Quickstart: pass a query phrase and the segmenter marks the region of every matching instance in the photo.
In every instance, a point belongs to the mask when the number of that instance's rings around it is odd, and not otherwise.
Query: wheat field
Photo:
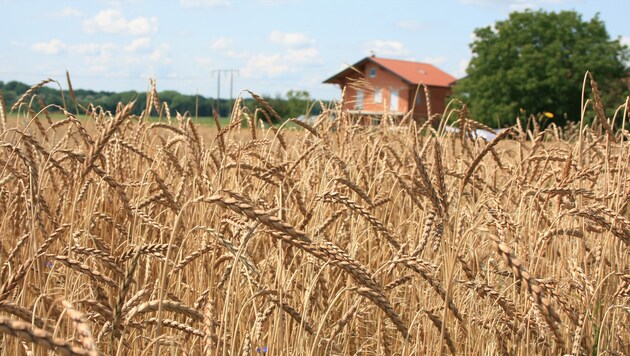
[[[1,130],[0,173],[0,355],[45,355],[51,352],[70,355],[253,355],[292,355],[575,354],[630,354],[630,134],[606,119],[597,94],[584,106],[594,108],[595,123],[542,129],[537,117],[526,118],[488,142],[473,135],[475,129],[485,127],[469,118],[465,106],[453,104],[438,125],[419,125],[407,118],[398,126],[385,120],[378,126],[357,125],[341,107],[326,108],[313,125],[296,122],[300,129],[258,125],[274,116],[273,108],[252,93],[262,108],[250,113],[237,101],[229,126],[215,128],[199,127],[190,116],[170,113],[167,102],[161,102],[153,85],[143,114],[131,115],[132,103],[120,104],[115,114],[90,106],[80,110],[90,119],[80,120],[65,108],[49,106],[34,112],[38,89],[45,81],[30,89],[12,108],[0,107]],[[628,104],[623,105],[614,119],[625,127]],[[445,132],[446,120],[453,121],[460,133]],[[49,111],[62,111],[66,119],[50,120]]]

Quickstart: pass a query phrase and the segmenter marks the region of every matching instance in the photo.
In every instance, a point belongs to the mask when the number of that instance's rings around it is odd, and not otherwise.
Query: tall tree
[[[628,72],[627,62],[629,57],[628,48],[617,39],[612,40],[598,15],[588,21],[583,21],[581,15],[573,11],[552,12],[536,11],[512,12],[507,20],[474,31],[475,38],[471,45],[473,55],[467,70],[468,76],[459,81],[455,89],[458,96],[469,104],[472,115],[477,119],[493,125],[513,123],[518,112],[523,109],[530,113],[551,112],[560,125],[566,120],[579,120],[581,111],[581,93],[584,76],[587,70],[593,74],[606,101],[618,104],[624,100],[622,94],[627,94],[628,84],[624,80]]]
[[[311,100],[309,91],[304,90],[289,90],[286,95],[287,100],[288,112],[288,116],[293,117],[297,117],[301,115],[307,114],[308,108]]]

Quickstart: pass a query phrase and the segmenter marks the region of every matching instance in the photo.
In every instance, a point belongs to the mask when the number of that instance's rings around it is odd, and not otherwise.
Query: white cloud
[[[457,78],[461,78],[467,75],[466,71],[470,62],[470,58],[463,58],[458,64],[458,68],[454,75]]]
[[[157,32],[158,26],[156,17],[152,17],[150,18],[141,16],[128,20],[118,9],[109,9],[99,12],[95,17],[83,21],[84,30],[90,33],[98,32],[111,33],[124,33],[134,35],[144,35]]]
[[[622,36],[620,39],[621,44],[625,45],[630,47],[630,36]]]
[[[73,54],[83,55],[88,54],[96,54],[101,51],[103,50],[103,48],[108,46],[108,44],[102,45],[103,44],[91,43],[84,43],[80,44],[68,46],[68,51]]]
[[[85,53],[83,60],[90,71],[100,74],[118,70],[122,68],[131,72],[136,71],[142,71],[153,68],[170,64],[172,61],[169,55],[170,47],[166,42],[156,46],[152,45],[149,37],[141,37],[130,42],[129,44],[122,46],[112,43],[106,43],[97,45],[91,44],[76,45],[68,47],[68,53],[78,52],[80,48],[84,48]]]
[[[53,39],[47,42],[41,42],[35,43],[31,46],[31,50],[36,53],[46,54],[51,55],[58,54],[66,48],[66,44],[58,39]]]
[[[112,43],[108,43],[104,44],[98,45],[98,49],[94,52],[84,57],[84,61],[92,71],[99,72],[106,72],[114,62],[117,56],[114,56],[114,52],[117,52],[118,46]]]
[[[147,36],[143,37],[135,38],[133,41],[123,48],[125,49],[124,50],[128,52],[136,52],[142,50],[144,50],[150,48],[151,44],[151,38]]]
[[[229,58],[237,59],[241,59],[241,60],[249,58],[252,54],[251,53],[247,51],[243,51],[227,50],[222,54]]]
[[[313,47],[301,49],[289,49],[283,57],[286,62],[293,64],[307,64],[317,62],[319,62],[319,51]]]
[[[272,31],[269,36],[269,40],[274,43],[276,43],[286,47],[295,48],[299,48],[312,46],[314,44],[314,40],[310,38],[304,33],[295,33],[276,31]]]
[[[59,11],[51,13],[50,17],[79,17],[83,16],[83,14],[80,10],[73,8],[69,7],[65,7],[65,8]]]
[[[425,29],[426,29],[431,26],[430,25],[426,23],[422,23],[414,20],[401,20],[396,23],[397,27],[407,30],[413,31],[417,31]]]
[[[394,41],[374,40],[376,41],[369,42],[367,48],[367,52],[373,52],[377,56],[406,56],[410,54],[410,50],[406,48],[404,44],[398,41]]]
[[[428,56],[430,57],[424,57],[423,62],[431,64],[438,66],[445,63],[447,60],[447,58],[443,56],[438,56],[434,57]]]
[[[106,75],[110,77],[117,73],[125,72],[127,77],[130,73],[137,73],[149,71],[155,72],[161,68],[165,68],[173,62],[170,56],[171,47],[167,43],[153,44],[150,36],[145,36],[134,39],[125,45],[119,45],[111,42],[97,43],[92,42],[73,44],[67,44],[55,38],[47,42],[34,43],[31,47],[32,52],[52,55],[62,54],[76,58],[83,62],[87,71],[96,75]]]
[[[313,47],[298,49],[289,49],[284,52],[280,52],[273,54],[259,54],[251,55],[244,52],[237,54],[247,59],[245,66],[241,72],[242,76],[246,78],[260,78],[264,77],[271,78],[277,77],[282,74],[291,73],[295,73],[306,66],[321,64],[322,60],[319,51]]]
[[[268,37],[270,42],[278,44],[285,48],[281,51],[273,54],[259,53],[252,53],[248,51],[237,51],[230,49],[226,50],[223,54],[228,57],[245,61],[245,65],[241,71],[241,75],[245,78],[275,78],[283,74],[290,73],[295,73],[301,68],[305,66],[321,63],[321,57],[318,49],[314,47],[315,41],[303,33],[295,33],[276,31],[272,31]],[[231,41],[215,41],[216,47],[226,47],[232,43]]]
[[[163,43],[152,51],[149,56],[149,59],[154,62],[158,62],[164,64],[168,64],[172,62],[168,55],[169,49],[170,51],[170,46],[167,44]]]
[[[128,26],[129,33],[136,35],[143,35],[156,32],[157,30],[157,17],[146,18],[148,17],[138,17],[129,21]]]
[[[275,77],[290,70],[288,66],[282,59],[282,55],[279,53],[270,55],[264,54],[259,54],[251,57],[247,62],[244,69],[240,72],[245,78],[260,77]]]
[[[111,43],[106,43],[102,44],[94,43],[67,44],[58,39],[52,39],[47,42],[39,42],[32,45],[31,48],[33,52],[45,54],[54,54],[67,53],[73,55],[98,56],[105,52],[110,51],[117,46]]]
[[[227,6],[230,4],[230,0],[180,0],[180,4],[183,6],[187,8],[200,7],[216,7]]]
[[[123,16],[120,11],[114,9],[110,9],[99,12],[94,18],[83,21],[84,29],[88,32],[103,32],[110,33],[125,32],[128,28],[128,21]]]
[[[232,46],[233,42],[234,42],[232,38],[224,37],[220,37],[215,39],[214,39],[211,44],[211,48],[217,50],[224,50]]]
[[[341,64],[340,64],[336,72],[339,72],[344,70],[347,69],[353,65],[349,63],[343,63]]]
[[[210,58],[206,57],[196,57],[195,56],[194,61],[201,66],[208,66],[212,64],[212,60]]]

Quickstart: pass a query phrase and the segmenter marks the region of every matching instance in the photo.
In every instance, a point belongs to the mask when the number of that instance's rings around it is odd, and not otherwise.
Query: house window
[[[374,94],[374,103],[382,103],[383,97],[383,95],[382,88],[376,88]]]
[[[418,105],[418,106],[422,104],[422,97],[421,93],[418,93],[416,96],[416,105]]]
[[[359,110],[363,109],[364,103],[364,91],[362,90],[357,90],[356,95],[355,109]]]
[[[374,78],[376,75],[376,68],[371,68],[369,72],[369,74],[370,78]]]

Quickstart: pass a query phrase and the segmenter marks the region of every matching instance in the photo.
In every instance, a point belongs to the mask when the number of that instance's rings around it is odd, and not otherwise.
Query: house
[[[446,100],[451,94],[452,85],[457,79],[431,64],[410,61],[382,58],[371,56],[363,59],[326,80],[323,83],[338,84],[343,92],[343,106],[351,113],[365,116],[380,117],[385,114],[400,118],[407,113],[413,111],[413,119],[427,118],[429,115],[424,86],[426,86],[430,103],[431,115],[444,112]]]

